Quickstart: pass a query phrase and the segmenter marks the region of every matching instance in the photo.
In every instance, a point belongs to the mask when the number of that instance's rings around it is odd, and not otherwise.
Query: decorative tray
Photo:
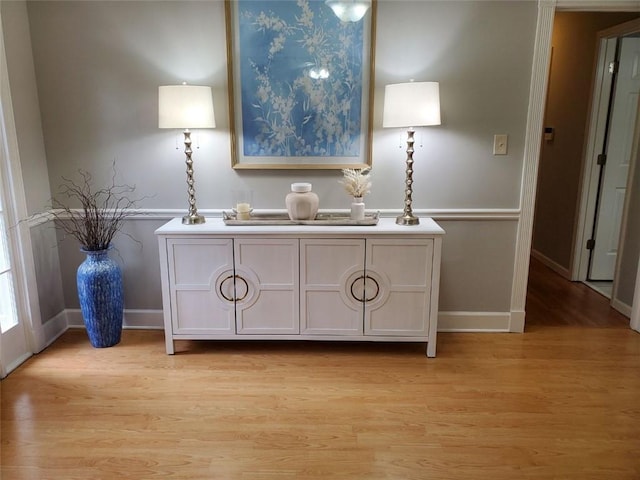
[[[368,226],[377,225],[379,217],[379,212],[369,213],[365,214],[365,218],[361,220],[355,220],[351,219],[349,213],[325,212],[319,212],[314,220],[291,220],[287,213],[251,213],[249,220],[242,220],[238,219],[236,213],[231,213],[222,211],[223,220],[226,225],[250,226],[263,225],[322,225],[345,226]]]

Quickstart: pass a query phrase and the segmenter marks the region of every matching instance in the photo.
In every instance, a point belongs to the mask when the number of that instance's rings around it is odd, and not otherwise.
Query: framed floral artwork
[[[373,90],[373,65],[376,4],[375,0],[363,19],[356,22],[341,22],[323,0],[227,0],[225,4],[226,14],[232,166],[236,169],[327,169],[360,168],[371,165],[371,145]]]

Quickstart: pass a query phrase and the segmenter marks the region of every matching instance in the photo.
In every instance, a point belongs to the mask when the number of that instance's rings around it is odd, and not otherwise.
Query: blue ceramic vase
[[[98,348],[110,347],[120,342],[123,320],[123,311],[124,307],[122,274],[119,265],[108,256],[109,249],[97,251],[90,251],[81,249],[87,256],[77,271],[77,286],[81,310],[89,339],[92,346]]]

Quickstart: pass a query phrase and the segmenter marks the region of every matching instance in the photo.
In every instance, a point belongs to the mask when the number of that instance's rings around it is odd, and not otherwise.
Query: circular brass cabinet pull
[[[358,282],[360,280],[364,280],[365,278],[364,276],[360,276],[353,280],[353,281],[350,288],[351,294],[353,298],[359,302],[363,302],[365,298],[358,298],[354,292],[354,287],[357,281]]]
[[[370,298],[365,298],[364,302],[369,302],[374,300],[378,295],[380,291],[380,287],[378,282],[373,277],[366,275],[365,278],[365,293],[366,291],[366,280],[368,279],[372,281],[374,283],[376,287],[376,291],[374,295]]]
[[[234,276],[233,275],[229,275],[221,281],[219,285],[219,292],[222,297],[226,300],[230,302],[234,301],[234,299],[226,296],[223,291],[223,286],[226,281],[234,278]]]
[[[219,292],[222,297],[226,300],[230,302],[237,301],[241,301],[245,299],[249,292],[249,288],[248,283],[244,278],[239,275],[229,275],[223,279],[219,286]],[[244,295],[240,298],[231,298],[226,296],[223,291],[223,287],[224,283],[231,279],[235,278],[241,280],[245,285],[245,291]]]
[[[240,280],[245,284],[245,291],[244,295],[240,298],[236,298],[236,301],[240,301],[244,300],[247,296],[249,292],[249,288],[248,283],[244,278],[239,275],[235,275],[235,279],[236,278]]]

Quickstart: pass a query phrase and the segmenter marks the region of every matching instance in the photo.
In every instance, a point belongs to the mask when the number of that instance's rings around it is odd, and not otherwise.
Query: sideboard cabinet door
[[[301,333],[307,335],[363,335],[364,260],[365,239],[300,239],[301,257],[301,301],[300,305],[301,317]]]
[[[434,243],[432,239],[367,239],[365,276],[366,280],[365,295],[364,335],[405,336],[426,336],[429,332],[431,289],[431,274],[433,266]]]
[[[233,297],[233,239],[168,239],[167,245],[170,299],[171,305],[171,322],[174,334],[217,334],[235,333],[235,319]]]
[[[234,246],[235,272],[236,326],[238,334],[299,334],[299,258],[298,239],[285,238],[281,239],[258,239],[236,238]]]

